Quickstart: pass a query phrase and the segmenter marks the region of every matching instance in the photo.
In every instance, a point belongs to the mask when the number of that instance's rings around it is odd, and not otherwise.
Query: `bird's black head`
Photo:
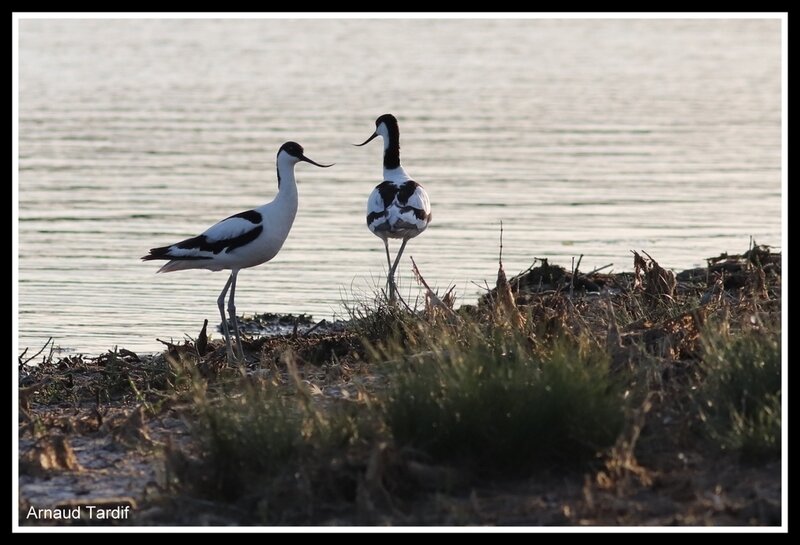
[[[304,155],[304,149],[300,144],[290,141],[283,144],[279,149],[278,154],[284,151],[290,155],[299,159],[302,159]]]
[[[362,144],[357,144],[354,146],[363,146],[375,138],[379,136],[383,137],[388,143],[389,148],[399,148],[399,129],[397,119],[391,114],[386,113],[376,119],[375,124],[376,128],[374,133],[366,140]]]
[[[386,113],[376,119],[376,133],[388,141],[390,148],[395,147],[399,147],[399,129],[397,119],[391,114]]]
[[[382,123],[386,124],[387,128],[398,127],[398,122],[394,115],[388,113],[382,115],[375,120],[376,130]]]
[[[323,165],[315,162],[304,155],[304,148],[296,142],[290,141],[283,144],[278,151],[278,158],[280,159],[282,153],[287,154],[295,159],[294,163],[301,161],[307,162],[320,167],[327,168],[334,165]]]

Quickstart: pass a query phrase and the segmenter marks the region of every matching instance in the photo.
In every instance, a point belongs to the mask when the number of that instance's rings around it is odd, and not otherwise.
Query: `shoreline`
[[[332,333],[347,327],[349,320],[337,318],[337,314],[344,317],[348,311],[345,306],[340,313],[335,312],[328,317],[316,320],[316,315],[305,313],[281,313],[265,312],[239,316],[238,319],[243,333],[258,336],[278,336],[289,333],[297,318],[302,333],[303,327],[312,327],[322,322],[326,323],[319,327],[327,328]],[[725,267],[719,263],[729,258],[733,259],[742,258],[745,254],[730,254],[723,252],[719,256],[704,258],[707,266],[692,267],[678,271],[677,268],[665,267],[665,270],[672,272],[676,279],[680,288],[705,277],[706,271],[717,272]],[[43,345],[20,347],[20,351],[25,351],[29,354],[38,353],[39,350],[52,350],[48,357],[64,357],[81,356],[96,358],[114,350],[114,346],[124,350],[130,348],[119,344],[103,347],[93,351],[69,347],[62,349],[51,336]],[[609,277],[630,278],[634,274],[635,266],[630,269],[599,275],[607,283]],[[516,274],[514,278],[522,277],[539,264],[549,263],[551,259],[535,257],[529,268]],[[591,276],[595,272],[603,272],[614,264],[610,263],[587,272],[579,271],[579,277]],[[552,266],[562,271],[568,282],[572,273],[567,264],[554,264]],[[221,335],[221,322],[214,322],[210,331],[215,336]],[[138,350],[137,354],[152,356],[159,354],[158,350]],[[572,257],[572,265],[579,264],[584,256],[582,253],[579,257]],[[768,252],[776,247],[768,245],[755,245]],[[190,337],[193,332],[185,331],[182,338]],[[154,343],[165,345],[158,337]],[[466,302],[462,305],[471,306],[476,303]],[[425,291],[420,285],[420,293],[424,295]],[[473,282],[477,286],[485,292],[484,288]],[[631,261],[635,252],[631,250]],[[580,283],[579,287],[588,287]],[[48,349],[50,343],[55,344]],[[198,325],[197,332],[201,329]]]

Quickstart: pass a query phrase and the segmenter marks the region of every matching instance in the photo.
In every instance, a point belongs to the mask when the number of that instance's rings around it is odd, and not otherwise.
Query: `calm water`
[[[666,266],[678,269],[700,264],[705,256],[746,250],[751,234],[760,243],[780,245],[780,22],[776,20],[381,20],[20,20],[19,144],[19,345],[37,348],[51,335],[66,350],[97,353],[117,345],[146,352],[161,348],[155,339],[195,335],[205,317],[218,324],[216,300],[226,274],[195,270],[155,276],[156,264],[139,262],[148,249],[197,234],[223,217],[270,201],[276,190],[274,155],[285,140],[298,140],[315,161],[337,163],[329,170],[298,164],[300,208],[292,233],[276,260],[241,274],[236,303],[241,314],[272,312],[312,313],[316,318],[343,316],[342,300],[362,299],[384,280],[385,264],[382,243],[365,229],[364,212],[368,193],[381,179],[381,144],[352,148],[372,133],[376,116],[390,111],[400,118],[403,165],[432,196],[433,224],[408,247],[429,283],[444,288],[455,283],[462,302],[473,302],[483,281],[496,275],[500,220],[504,226],[504,263],[509,274],[528,268],[535,255],[569,267],[571,257],[583,254],[582,270],[613,263],[615,271],[632,269],[630,249],[644,249]],[[401,288],[412,299],[417,292],[406,262],[401,268]]]

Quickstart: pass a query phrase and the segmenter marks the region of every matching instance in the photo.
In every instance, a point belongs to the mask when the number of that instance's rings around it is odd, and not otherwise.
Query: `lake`
[[[382,178],[380,141],[354,148],[374,131],[374,118],[389,111],[400,119],[402,164],[430,195],[434,219],[427,231],[409,243],[399,274],[401,293],[412,302],[419,294],[407,256],[413,256],[429,284],[443,291],[454,284],[461,303],[473,303],[485,281],[495,281],[502,220],[504,265],[509,276],[529,267],[535,256],[566,267],[582,253],[581,271],[613,263],[613,270],[632,270],[632,249],[645,250],[666,267],[681,269],[704,264],[704,257],[747,250],[750,239],[779,247],[781,238],[781,20],[371,19],[24,19],[19,22],[19,346],[38,350],[50,336],[67,352],[99,353],[117,346],[139,351],[160,350],[157,340],[196,335],[205,318],[219,324],[216,300],[228,274],[198,270],[156,275],[157,263],[139,261],[149,249],[196,235],[220,219],[270,201],[276,192],[275,155],[282,142],[295,139],[316,162],[337,164],[329,170],[298,164],[300,204],[294,227],[280,254],[271,262],[240,273],[236,299],[239,315],[267,312],[312,314],[316,318],[346,318],[345,302],[368,301],[385,279],[384,244],[366,229],[366,196]]]

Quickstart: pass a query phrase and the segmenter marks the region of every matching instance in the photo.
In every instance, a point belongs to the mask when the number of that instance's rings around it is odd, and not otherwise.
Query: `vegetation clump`
[[[780,522],[781,384],[781,259],[767,247],[755,246],[746,253],[710,259],[708,267],[672,274],[646,252],[634,252],[634,273],[581,272],[579,259],[567,270],[546,261],[508,279],[500,262],[496,284],[473,305],[456,306],[452,288],[442,295],[431,290],[414,263],[415,276],[427,293],[423,304],[391,303],[384,297],[346,307],[351,318],[332,327],[306,320],[305,330],[293,316],[284,335],[243,338],[246,361],[234,368],[226,363],[224,344],[208,334],[205,324],[197,338],[169,344],[161,355],[141,356],[120,348],[96,358],[81,357],[20,356],[20,441],[23,460],[43,459],[40,452],[50,435],[72,448],[74,464],[25,465],[24,478],[32,482],[66,472],[92,483],[97,469],[113,473],[115,461],[103,468],[86,444],[101,445],[102,453],[125,449],[129,457],[158,468],[148,480],[158,483],[159,493],[140,498],[132,524],[583,524],[775,524]]]

